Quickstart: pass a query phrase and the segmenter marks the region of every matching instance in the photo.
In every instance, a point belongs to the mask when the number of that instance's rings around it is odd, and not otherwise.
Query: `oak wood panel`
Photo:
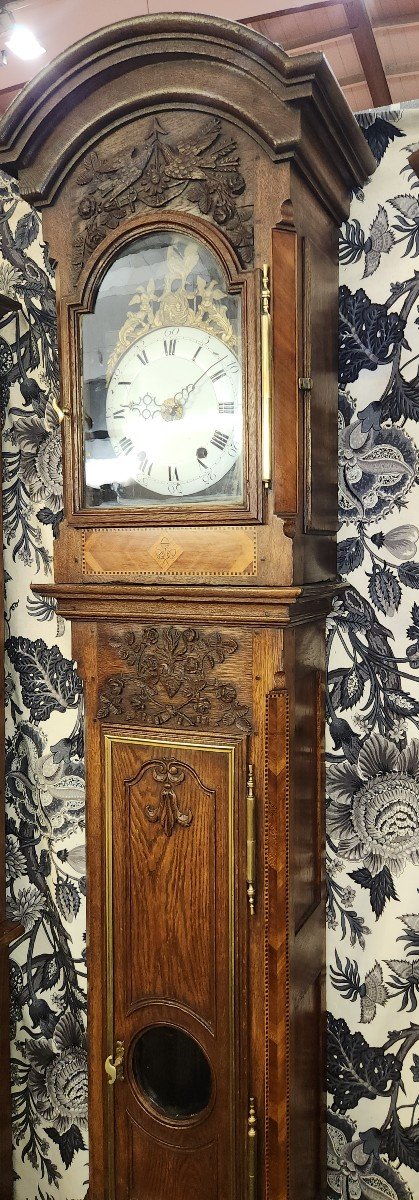
[[[292,1133],[290,1160],[290,1196],[298,1200],[320,1200],[326,1193],[323,1185],[324,1165],[324,1141],[325,1119],[324,1096],[324,1044],[322,1039],[324,1002],[323,977],[321,971],[295,1008],[292,1019],[293,1035],[292,1041],[293,1051],[292,1079],[294,1083],[290,1093],[290,1126]]]
[[[322,1194],[325,1159],[324,1031],[325,900],[324,875],[324,623],[318,621],[310,626],[290,629],[285,636],[285,662],[293,663],[293,716],[290,741],[290,756],[293,762],[292,782],[290,795],[289,858],[289,971],[290,1071],[291,1081],[289,1112],[290,1200],[299,1200],[303,1188],[308,1200],[317,1200]],[[304,1162],[300,1150],[302,1136],[305,1140]],[[309,1112],[308,1133],[303,1133]]]
[[[169,1149],[144,1132],[138,1137],[138,1128],[130,1115],[130,1194],[137,1199],[142,1193],[135,1193],[135,1180],[147,1179],[147,1200],[159,1200],[166,1195],[187,1197],[198,1196],[210,1196],[208,1189],[210,1182],[217,1176],[217,1146],[215,1140],[207,1145],[190,1150],[173,1147]]]
[[[223,743],[219,736],[214,743],[201,736],[165,738],[140,731],[105,735],[105,793],[112,810],[112,831],[107,853],[112,853],[113,943],[113,1010],[114,1040],[123,1039],[126,1046],[125,1080],[115,1084],[115,1132],[118,1192],[131,1200],[150,1186],[152,1196],[157,1171],[161,1186],[167,1174],[172,1146],[172,1196],[182,1200],[187,1172],[210,1200],[234,1200],[244,1173],[242,1146],[235,1146],[248,1116],[241,1101],[243,1072],[246,1081],[246,1003],[239,963],[246,960],[246,940],[243,922],[245,829],[236,806],[245,789],[245,743],[237,739]],[[183,1030],[200,1043],[213,1072],[212,1100],[199,1118],[176,1120],[159,1111],[137,1086],[133,1072],[133,1054],[140,1031],[161,1023]],[[146,1151],[150,1135],[161,1144],[166,1165],[158,1164],[158,1154],[148,1160]],[[214,1144],[212,1174],[208,1175],[208,1158],[200,1149]],[[135,1173],[127,1190],[130,1160]],[[179,1148],[187,1151],[179,1168]],[[130,1141],[135,1143],[134,1155],[129,1151]],[[199,1153],[191,1160],[194,1147]]]
[[[121,785],[114,777],[115,811],[115,829],[124,831],[120,860],[115,868],[115,890],[121,910],[119,934],[122,940],[119,952],[123,958],[120,973],[126,985],[125,1012],[134,1013],[145,1001],[170,999],[171,1003],[189,1007],[214,1031],[216,1024],[215,993],[215,957],[216,879],[219,871],[228,875],[228,866],[221,854],[217,835],[228,823],[224,814],[217,814],[215,786],[207,787],[201,775],[208,779],[209,763],[201,754],[195,766],[189,764],[198,757],[189,755],[186,767],[183,752],[176,747],[154,746],[145,747],[146,762],[141,765],[142,747],[138,746],[122,770],[134,773],[130,779],[125,773]],[[166,784],[156,783],[155,775],[163,775]],[[167,803],[159,797],[164,788],[168,796]],[[227,918],[222,909],[218,914],[221,922]],[[172,811],[179,804],[179,819]],[[132,916],[126,923],[126,912]],[[171,771],[165,766],[170,760]]]
[[[149,576],[159,573],[177,576],[190,575],[200,577],[221,575],[228,576],[243,575],[247,578],[257,574],[257,544],[255,531],[251,528],[231,528],[223,526],[209,529],[172,528],[168,526],[161,531],[150,528],[124,530],[123,541],[115,535],[115,530],[92,529],[83,533],[83,574],[87,577],[97,576],[118,577],[134,576],[139,573]]]
[[[310,389],[304,393],[304,448],[305,452],[304,473],[304,527],[306,532],[337,531],[337,416],[338,398],[337,375],[338,330],[337,261],[322,251],[311,239],[305,237],[303,261],[303,374],[310,382]]]
[[[288,691],[284,687],[268,696],[267,705],[267,867],[268,958],[267,962],[269,987],[267,1000],[268,1014],[268,1047],[267,1082],[268,1148],[269,1172],[267,1190],[267,1200],[288,1196],[289,1182],[289,1113],[290,1089],[295,1081],[290,1080],[289,1041],[289,961],[288,957],[289,819],[290,755],[290,703]]]

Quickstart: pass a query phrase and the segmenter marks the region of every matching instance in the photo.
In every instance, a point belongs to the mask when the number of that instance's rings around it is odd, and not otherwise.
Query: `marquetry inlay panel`
[[[83,530],[82,571],[84,576],[110,576],[120,578],[136,574],[156,577],[156,573],[173,576],[255,576],[257,572],[257,532],[250,527],[216,526],[210,530],[179,527],[159,531],[152,527],[128,528],[123,531],[123,538],[118,542],[115,528]]]

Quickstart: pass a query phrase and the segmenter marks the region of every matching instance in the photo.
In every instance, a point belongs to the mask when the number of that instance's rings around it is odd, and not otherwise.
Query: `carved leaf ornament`
[[[112,675],[104,684],[99,695],[98,719],[104,719],[122,716],[148,725],[187,728],[201,727],[208,728],[235,727],[247,734],[252,730],[249,706],[241,703],[235,685],[228,680],[220,679],[214,672],[216,667],[226,662],[239,648],[235,639],[224,639],[218,630],[204,635],[198,630],[190,627],[182,629],[172,626],[163,628],[145,627],[139,632],[129,631],[111,640],[111,644],[133,673]]]
[[[190,808],[184,813],[179,806],[174,785],[181,785],[185,779],[185,772],[178,762],[162,760],[155,763],[153,770],[153,777],[156,781],[162,783],[159,802],[155,805],[150,804],[146,806],[145,813],[147,820],[152,824],[160,824],[167,837],[171,837],[176,825],[183,827],[189,827],[194,819]]]
[[[79,189],[76,195],[76,228],[73,240],[74,249],[73,266],[77,275],[93,251],[107,234],[141,207],[157,210],[174,203],[182,194],[202,214],[209,217],[224,230],[244,266],[251,264],[253,256],[252,210],[250,206],[238,207],[237,198],[245,193],[246,183],[239,170],[240,162],[235,141],[229,137],[223,137],[221,120],[212,118],[206,122],[192,135],[183,141],[177,141],[156,117],[142,145],[133,148],[124,155],[101,158],[96,150],[89,153],[78,176]]]

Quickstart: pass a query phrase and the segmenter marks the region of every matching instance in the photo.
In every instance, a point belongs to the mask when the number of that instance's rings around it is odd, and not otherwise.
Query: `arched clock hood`
[[[199,15],[162,13],[116,23],[93,34],[70,47],[23,89],[6,113],[0,126],[0,166],[18,178],[23,196],[39,207],[48,205],[82,154],[98,145],[104,132],[161,109],[162,101],[172,110],[199,107],[204,115],[228,119],[258,142],[274,162],[292,158],[336,217],[343,219],[348,213],[348,195],[374,168],[375,162],[329,66],[321,53],[309,53],[291,57],[258,33],[230,21]]]

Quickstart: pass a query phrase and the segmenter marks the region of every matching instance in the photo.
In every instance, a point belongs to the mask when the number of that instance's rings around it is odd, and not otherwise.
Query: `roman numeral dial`
[[[151,330],[128,348],[117,365],[108,385],[106,413],[109,437],[115,459],[114,473],[120,488],[137,486],[149,499],[149,503],[167,503],[216,502],[228,498],[231,492],[240,499],[243,493],[242,440],[243,415],[242,400],[242,376],[238,355],[218,338],[200,327],[179,326]]]

